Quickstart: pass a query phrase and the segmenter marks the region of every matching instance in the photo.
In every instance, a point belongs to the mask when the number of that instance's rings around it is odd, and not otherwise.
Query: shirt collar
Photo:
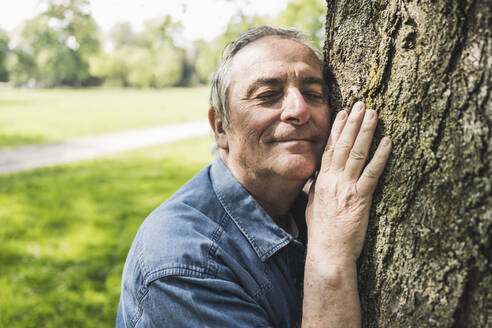
[[[293,237],[278,226],[268,214],[264,210],[261,206],[237,180],[219,157],[217,156],[211,167],[211,178],[214,190],[222,206],[251,245],[261,260],[265,261],[277,251],[292,241]],[[305,243],[306,227],[304,216],[304,212],[307,201],[306,193],[301,192],[299,197],[297,198],[291,211],[294,217],[299,230],[299,239]]]

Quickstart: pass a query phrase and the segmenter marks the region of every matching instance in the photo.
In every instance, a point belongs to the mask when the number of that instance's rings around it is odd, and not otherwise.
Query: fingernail
[[[358,101],[356,104],[356,110],[359,112],[363,110],[365,106],[365,105],[362,101]]]
[[[367,114],[369,119],[374,119],[376,117],[376,113],[375,110],[369,109],[367,110],[366,111],[366,116]]]
[[[389,146],[391,143],[391,139],[388,137],[384,137],[383,140],[383,145],[385,146]]]
[[[347,117],[347,112],[344,110],[340,111],[337,115],[338,119],[343,120]]]

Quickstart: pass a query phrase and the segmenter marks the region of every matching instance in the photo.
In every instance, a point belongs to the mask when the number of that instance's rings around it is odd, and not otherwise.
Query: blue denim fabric
[[[130,249],[124,269],[121,295],[116,325],[120,327],[300,327],[302,314],[302,291],[306,236],[306,228],[304,215],[307,197],[302,191],[291,210],[299,230],[298,240],[280,228],[234,177],[218,156],[213,163],[201,171],[170,198],[151,213],[141,226]]]

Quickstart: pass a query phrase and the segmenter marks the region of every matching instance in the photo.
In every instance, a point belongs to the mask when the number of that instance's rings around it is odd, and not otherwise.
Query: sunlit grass
[[[211,141],[208,136],[74,164],[0,176],[0,282],[0,327],[114,327],[120,291],[121,273],[130,244],[142,220],[159,204],[166,199],[212,159],[210,152]]]
[[[27,144],[60,141],[68,138],[116,131],[204,119],[207,117],[208,101],[208,87],[198,87],[194,88],[172,88],[159,90],[147,89],[54,89],[40,90],[18,89],[0,89],[0,147],[12,147]]]

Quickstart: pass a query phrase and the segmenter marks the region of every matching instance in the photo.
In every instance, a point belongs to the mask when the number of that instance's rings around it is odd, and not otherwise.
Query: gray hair
[[[225,128],[229,127],[228,110],[228,90],[231,82],[230,73],[230,67],[234,55],[247,45],[261,38],[271,36],[278,36],[296,40],[300,42],[312,50],[320,61],[321,66],[323,61],[321,52],[313,46],[307,34],[297,29],[285,27],[275,27],[262,25],[251,28],[238,37],[236,40],[228,44],[222,55],[216,70],[212,78],[211,88],[209,100],[210,104],[214,111],[216,116],[221,117]]]

